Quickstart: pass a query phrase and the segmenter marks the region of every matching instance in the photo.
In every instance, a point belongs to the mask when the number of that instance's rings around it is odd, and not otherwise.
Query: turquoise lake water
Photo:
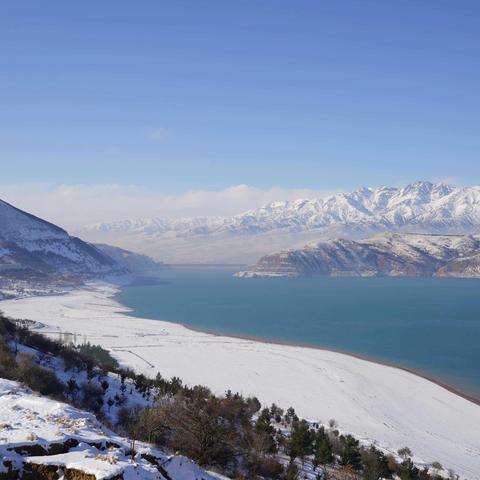
[[[480,399],[480,280],[471,279],[363,278],[241,279],[232,277],[233,269],[189,269],[165,270],[158,275],[160,282],[156,284],[141,283],[123,288],[117,297],[120,302],[133,309],[135,315],[147,318],[165,320],[220,333],[260,337],[264,339],[314,345],[346,351],[419,371]]]

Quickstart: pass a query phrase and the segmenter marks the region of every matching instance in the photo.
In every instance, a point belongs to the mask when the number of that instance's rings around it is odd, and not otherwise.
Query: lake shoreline
[[[480,452],[480,407],[478,403],[416,373],[346,353],[321,348],[277,343],[203,332],[174,322],[139,317],[129,308],[114,299],[121,286],[103,282],[89,285],[66,295],[3,301],[0,306],[12,318],[29,318],[45,324],[38,331],[53,337],[69,332],[109,350],[119,363],[149,377],[154,377],[159,371],[164,378],[179,377],[188,385],[203,385],[220,395],[229,390],[248,396],[256,396],[263,405],[277,404],[285,408],[293,405],[299,417],[326,424],[332,417],[336,421],[340,432],[353,434],[363,445],[375,443],[388,454],[408,445],[414,453],[414,461],[420,465],[427,465],[438,459],[465,478],[480,480],[480,455],[471,456],[468,452]]]
[[[406,367],[393,363],[377,359],[370,356],[331,347],[299,342],[276,340],[269,339],[252,335],[246,335],[226,333],[193,327],[187,324],[177,323],[183,327],[196,332],[203,333],[215,336],[222,337],[229,337],[244,340],[248,340],[260,343],[283,346],[297,347],[323,351],[341,354],[349,356],[353,358],[384,366],[401,370],[429,381],[445,389],[450,392],[463,398],[475,404],[480,406],[480,398],[474,395],[461,390],[433,376],[415,369]],[[175,323],[177,322],[166,321],[169,323]]]
[[[192,331],[211,335],[219,337],[227,337],[258,342],[266,344],[305,348],[343,354],[351,357],[385,366],[402,370],[432,382],[454,394],[458,395],[471,402],[480,405],[480,393],[474,389],[469,389],[467,385],[463,388],[461,386],[452,384],[447,378],[436,375],[425,370],[393,361],[373,355],[356,351],[352,351],[344,348],[312,342],[306,342],[299,340],[288,340],[266,336],[244,333],[238,333],[227,331],[220,329],[197,326],[181,320],[177,321],[171,319],[165,320],[161,318],[146,315],[136,311],[134,306],[131,306],[123,302],[121,296],[124,289],[133,286],[144,286],[140,283],[135,282],[118,285],[118,291],[113,296],[114,300],[129,310],[126,315],[136,318],[147,318],[151,320],[171,323],[175,325],[180,325]],[[173,283],[170,281],[160,280],[157,276],[156,279],[158,284]],[[144,284],[148,286],[153,285],[153,282]],[[455,380],[455,375],[451,376],[453,383]],[[457,280],[465,280],[460,278]]]
[[[381,360],[367,355],[327,346],[322,346],[315,344],[293,341],[289,341],[277,339],[271,339],[259,336],[244,334],[238,334],[197,327],[181,322],[177,322],[170,320],[155,319],[149,318],[146,320],[155,321],[159,321],[175,325],[179,325],[194,332],[202,333],[218,337],[228,337],[236,339],[252,341],[269,345],[274,345],[305,348],[341,354],[349,356],[353,358],[404,371],[434,383],[452,393],[480,406],[480,397],[472,393],[468,393],[439,379],[434,376],[413,368],[406,367],[395,363]],[[115,293],[112,298],[130,311],[122,313],[133,318],[137,318],[146,319],[143,316],[136,314],[134,310],[120,301]]]

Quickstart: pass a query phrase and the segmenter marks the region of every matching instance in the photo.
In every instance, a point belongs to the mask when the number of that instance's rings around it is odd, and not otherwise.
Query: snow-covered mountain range
[[[362,188],[351,193],[337,194],[324,199],[304,199],[274,202],[257,209],[226,217],[201,217],[178,219],[149,218],[93,224],[84,228],[79,233],[93,241],[103,241],[143,252],[168,261],[195,261],[250,262],[269,252],[291,247],[299,247],[310,241],[338,237],[359,238],[384,231],[404,231],[422,233],[480,233],[480,187],[454,187],[443,183],[417,182],[401,188],[388,187]]]
[[[52,275],[67,274],[91,275],[121,273],[125,272],[125,267],[120,264],[97,248],[75,237],[70,236],[67,232],[59,227],[21,210],[5,202],[0,200],[0,275],[15,277],[43,277]]]
[[[366,239],[357,241],[345,239],[331,240],[310,245],[298,250],[292,250],[264,256],[250,269],[236,274],[240,277],[292,277],[318,275],[331,276],[433,276],[480,277],[480,236],[458,235],[437,235],[385,233]]]

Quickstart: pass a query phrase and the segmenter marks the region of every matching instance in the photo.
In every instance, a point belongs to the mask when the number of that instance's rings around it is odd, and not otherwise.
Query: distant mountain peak
[[[297,246],[315,239],[329,238],[340,235],[349,238],[359,238],[383,231],[415,231],[421,233],[480,233],[480,187],[455,187],[441,182],[417,181],[400,188],[384,186],[374,187],[362,187],[350,193],[340,193],[326,197],[272,202],[259,208],[231,216],[201,217],[174,219],[151,218],[99,223],[80,229],[81,234],[96,242],[107,242],[115,237],[117,243],[127,248],[134,247],[144,253],[159,257],[161,252],[168,257],[166,261],[252,261],[255,255],[264,254],[271,250],[273,244],[277,247]],[[245,236],[251,237],[245,242]]]

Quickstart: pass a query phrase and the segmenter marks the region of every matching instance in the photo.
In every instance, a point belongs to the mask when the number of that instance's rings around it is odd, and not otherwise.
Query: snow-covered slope
[[[118,303],[113,297],[119,290],[105,284],[98,284],[60,296],[40,297],[2,302],[1,309],[13,318],[28,318],[44,323],[43,331],[52,335],[59,331],[77,332],[80,337],[85,334],[89,340],[109,350],[121,364],[150,377],[160,370],[164,378],[178,376],[190,385],[204,384],[220,395],[229,390],[255,396],[265,405],[294,406],[298,415],[316,422],[334,418],[342,432],[351,433],[365,444],[375,442],[378,447],[393,453],[405,445],[411,449],[418,464],[429,464],[438,460],[447,468],[451,468],[463,478],[480,480],[480,407],[434,383],[408,372],[339,353],[318,349],[259,342],[251,340],[214,335],[192,330],[178,324],[135,317],[135,329],[128,309]]]
[[[125,268],[131,273],[146,273],[156,271],[164,266],[161,262],[157,262],[147,256],[109,245],[103,244],[95,244],[94,247],[98,249],[119,264]]]
[[[130,440],[118,436],[103,425],[91,414],[77,409],[63,403],[39,396],[11,381],[0,379],[0,478],[35,478],[93,480],[111,479],[166,480],[193,480],[197,479],[210,480],[225,478],[217,475],[210,474],[188,459],[181,456],[169,456],[139,442],[135,442],[135,452],[132,456],[132,444]]]
[[[423,233],[480,233],[480,187],[454,187],[441,183],[417,182],[402,188],[381,187],[375,188],[362,188],[351,193],[334,195],[324,199],[305,199],[275,202],[258,209],[227,217],[200,217],[170,220],[158,218],[128,220],[90,225],[81,230],[82,236],[97,241],[114,241],[118,245],[130,248],[134,247],[145,253],[159,256],[160,251],[170,256],[169,261],[250,261],[272,250],[272,246],[277,249],[300,245],[315,239],[339,237],[358,238],[374,233],[390,230]],[[244,236],[254,236],[251,241],[246,242]]]
[[[73,273],[78,274],[96,274],[119,273],[124,269],[119,264],[95,247],[69,234],[59,227],[18,209],[0,199],[0,274],[14,276],[43,276],[53,274]]]
[[[332,240],[307,246],[299,250],[292,250],[264,256],[251,269],[238,273],[238,277],[275,277],[284,276],[293,277],[309,275],[360,276],[439,276],[480,277],[480,236],[407,234],[387,233],[358,241],[343,239]]]

